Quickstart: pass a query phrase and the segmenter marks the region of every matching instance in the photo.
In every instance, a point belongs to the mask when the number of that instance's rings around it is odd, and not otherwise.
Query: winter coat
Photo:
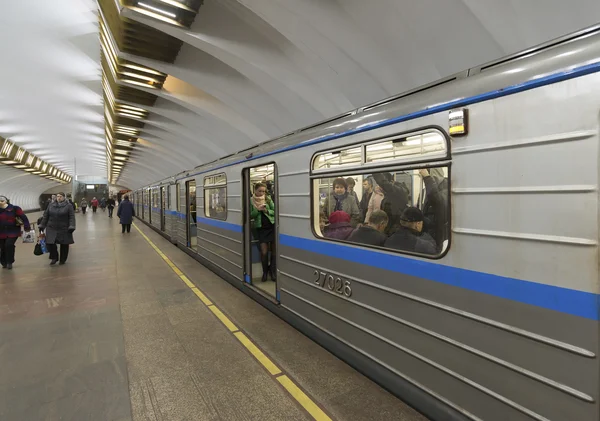
[[[40,226],[39,225],[40,230],[45,230],[47,244],[74,244],[73,233],[76,227],[75,215],[73,207],[70,203],[66,201],[61,202],[55,201],[45,210]]]
[[[437,254],[435,241],[430,235],[424,232],[420,235],[405,227],[401,226],[396,232],[389,237],[385,243],[386,248],[433,255]]]
[[[97,201],[99,200],[94,199],[90,202],[92,207],[98,207],[99,202]]]
[[[356,192],[354,191],[350,192],[348,192],[349,196],[353,196],[355,198],[357,206],[359,206],[359,210],[360,208],[360,199],[359,201],[358,196]]]
[[[396,231],[400,225],[400,216],[408,204],[408,193],[404,186],[400,183],[395,181],[390,173],[374,173],[373,177],[384,193],[384,198],[381,204],[381,210],[385,211],[389,219],[386,231],[388,235]]]
[[[383,246],[387,239],[386,235],[380,232],[371,226],[365,225],[354,230],[350,236],[349,235],[348,241],[364,244],[378,246]]]
[[[448,237],[447,198],[447,190],[448,184],[447,179],[442,179],[439,183],[433,176],[427,176],[423,178],[426,191],[425,201],[423,206],[424,222],[423,230],[433,237],[440,249],[444,242]]]
[[[133,223],[133,217],[135,216],[135,212],[133,204],[128,199],[124,199],[119,205],[117,211],[117,215],[120,219],[120,224],[126,225]]]
[[[114,199],[108,199],[107,202],[107,206],[110,207],[115,207],[116,203]]]
[[[371,198],[373,194],[373,192],[364,192],[362,196],[361,200],[359,204],[359,208],[361,212],[361,221],[365,221],[368,210],[369,203]]]
[[[364,222],[368,224],[371,214],[376,210],[380,210],[382,202],[384,198],[383,193],[376,188],[370,198]]]
[[[253,222],[253,228],[258,229],[262,228],[262,218],[261,213],[264,213],[272,224],[276,223],[275,222],[275,209],[273,200],[269,198],[265,199],[266,208],[266,212],[260,212],[251,202],[251,208],[250,217]]]
[[[351,218],[351,224],[354,228],[360,221],[360,211],[357,204],[355,197],[352,195],[348,194],[342,201],[341,205],[342,209],[341,210],[347,213]],[[323,206],[322,211],[328,219],[329,215],[335,211],[336,201],[334,196],[331,192],[326,198]]]
[[[0,239],[13,238],[18,238],[21,234],[21,226],[17,224],[16,217],[20,218],[23,222],[25,231],[30,231],[30,224],[28,219],[20,207],[9,204],[5,209],[0,208]]]
[[[87,207],[88,205],[87,201],[84,198],[80,203],[80,207]]]
[[[329,238],[341,240],[346,240],[354,230],[352,226],[349,222],[339,222],[335,223],[331,223],[324,228],[324,233],[323,233],[326,238]],[[350,199],[354,200],[353,198]]]

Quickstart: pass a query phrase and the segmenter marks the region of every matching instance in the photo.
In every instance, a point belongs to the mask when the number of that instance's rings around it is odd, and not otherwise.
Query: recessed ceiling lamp
[[[163,76],[164,74],[158,71],[148,68],[133,64],[124,64],[121,66],[126,67],[132,69],[160,76]]]
[[[172,18],[176,18],[177,16],[176,14],[147,4],[142,2],[138,2],[138,5],[153,11],[156,12],[160,13],[164,15]]]
[[[196,11],[188,6],[182,3],[172,0],[158,0],[160,1],[171,6],[184,10],[194,13],[196,13]]]
[[[134,81],[130,79],[122,79],[121,81],[125,83],[131,84],[148,88],[154,89],[158,89],[157,87],[153,86],[150,82],[148,83],[144,83],[136,81]]]

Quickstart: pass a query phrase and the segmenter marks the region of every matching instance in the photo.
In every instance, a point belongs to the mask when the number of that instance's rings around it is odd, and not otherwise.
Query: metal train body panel
[[[448,406],[453,418],[497,420],[595,420],[599,418],[599,292],[598,261],[599,219],[600,35],[593,33],[546,50],[381,105],[255,148],[175,177],[181,204],[173,220],[172,240],[189,249],[185,182],[196,180],[197,222],[197,245],[192,251],[205,263],[242,288],[251,288],[244,277],[244,198],[242,173],[245,168],[271,163],[277,164],[278,242],[278,299],[280,308],[320,332],[324,332],[373,366],[382,367],[397,378]],[[448,251],[438,260],[316,238],[313,217],[311,163],[315,153],[435,126],[448,131],[448,109],[468,108],[469,135],[450,138],[450,176],[451,236]],[[227,176],[227,216],[224,221],[207,218],[204,212],[204,177],[222,173]],[[348,281],[352,294],[340,294],[317,283],[321,275]],[[427,413],[424,403],[416,400],[411,403]],[[552,82],[537,84],[552,75]]]

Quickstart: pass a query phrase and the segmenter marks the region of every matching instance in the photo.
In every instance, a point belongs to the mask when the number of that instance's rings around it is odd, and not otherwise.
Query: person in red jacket
[[[99,203],[99,202],[95,196],[90,203],[92,207],[93,213],[96,213]]]
[[[25,231],[30,231],[30,224],[28,219],[23,211],[20,207],[10,204],[8,198],[0,195],[0,262],[3,268],[11,269],[15,260],[15,245],[16,241],[21,235],[21,225],[24,226]]]

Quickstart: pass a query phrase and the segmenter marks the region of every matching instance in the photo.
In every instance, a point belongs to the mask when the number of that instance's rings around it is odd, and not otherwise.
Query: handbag
[[[35,246],[33,251],[34,255],[39,256],[44,254],[41,245],[39,241]]]
[[[36,231],[32,230],[28,232],[24,232],[23,239],[23,243],[34,243],[35,241],[35,232]]]

